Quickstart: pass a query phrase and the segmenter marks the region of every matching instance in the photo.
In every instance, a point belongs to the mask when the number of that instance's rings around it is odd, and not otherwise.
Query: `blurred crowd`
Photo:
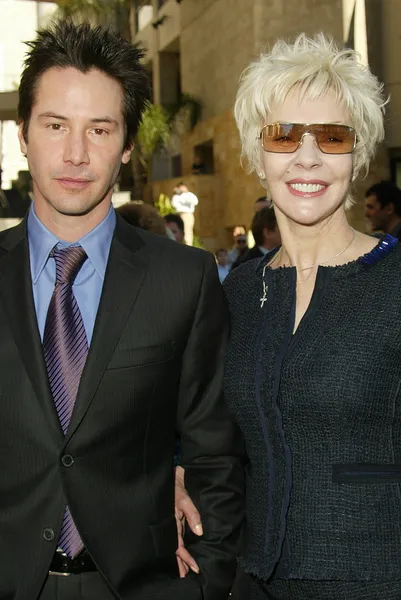
[[[281,244],[280,233],[271,201],[264,195],[255,200],[253,217],[249,227],[242,225],[235,226],[232,231],[232,244],[228,247],[220,247],[214,252],[220,281],[222,283],[231,271],[249,260],[262,257]],[[179,243],[194,245],[194,233],[195,211],[199,201],[196,195],[190,191],[183,181],[173,191],[171,206],[174,211],[162,216],[155,206],[144,202],[130,201],[118,206],[116,210],[126,221],[132,225],[159,235],[165,236]],[[364,197],[364,214],[368,229],[374,235],[388,233],[401,240],[401,190],[393,181],[383,180],[373,185],[366,190]],[[31,184],[29,172],[19,172],[18,177],[10,190],[2,190],[1,185],[1,167],[0,170],[0,219],[20,219],[27,213],[32,197]]]

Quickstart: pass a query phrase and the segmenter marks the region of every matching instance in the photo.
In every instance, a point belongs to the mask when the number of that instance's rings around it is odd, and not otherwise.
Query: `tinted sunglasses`
[[[274,123],[263,128],[259,136],[262,141],[262,147],[266,152],[281,153],[294,153],[302,144],[304,136],[308,134],[313,135],[320,151],[326,154],[345,154],[352,153],[355,148],[357,139],[355,130],[351,127],[339,124],[310,124],[288,123]]]

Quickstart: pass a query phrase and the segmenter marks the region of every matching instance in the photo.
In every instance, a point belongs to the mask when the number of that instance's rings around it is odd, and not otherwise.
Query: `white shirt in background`
[[[227,266],[224,267],[218,264],[217,263],[218,272],[220,283],[224,283],[223,282],[229,273],[230,272],[230,268],[231,267]]]
[[[175,210],[179,213],[194,213],[195,209],[199,202],[197,197],[194,193],[187,191],[189,192],[183,192],[180,194],[174,194],[172,198],[172,205]]]

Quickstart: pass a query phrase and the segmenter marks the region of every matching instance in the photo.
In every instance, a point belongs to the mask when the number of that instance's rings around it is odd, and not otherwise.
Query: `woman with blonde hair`
[[[242,600],[397,600],[401,598],[401,302],[401,248],[389,234],[378,240],[354,230],[347,221],[346,210],[352,203],[351,186],[358,174],[365,171],[384,135],[383,116],[385,102],[381,85],[353,51],[340,49],[321,33],[311,40],[301,34],[292,45],[281,41],[243,72],[235,106],[235,115],[241,137],[243,154],[271,196],[282,239],[281,247],[264,258],[246,263],[229,275],[224,285],[231,313],[231,333],[226,366],[225,392],[228,404],[244,434],[249,461],[247,479],[247,514],[239,584],[233,595]]]

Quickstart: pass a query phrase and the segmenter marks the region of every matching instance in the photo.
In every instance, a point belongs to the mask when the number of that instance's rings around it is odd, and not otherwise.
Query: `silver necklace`
[[[311,270],[317,266],[326,264],[330,262],[344,253],[351,246],[355,239],[356,234],[354,229],[351,241],[339,252],[332,257],[324,261],[319,262],[305,268],[299,269],[300,272],[308,270]],[[263,293],[260,299],[261,307],[262,308],[267,300],[268,286],[265,281],[265,275],[266,269],[274,263],[278,255],[278,252],[270,264],[268,263],[264,266],[262,274]],[[310,275],[306,280],[310,279]]]
[[[355,239],[355,230],[352,230],[353,232],[352,238],[350,242],[339,252],[332,257],[325,261],[319,262],[312,265],[311,266],[299,269],[299,271],[303,271],[310,270],[319,265],[323,265],[328,263],[329,262],[330,262],[336,258],[341,255],[351,246]]]

